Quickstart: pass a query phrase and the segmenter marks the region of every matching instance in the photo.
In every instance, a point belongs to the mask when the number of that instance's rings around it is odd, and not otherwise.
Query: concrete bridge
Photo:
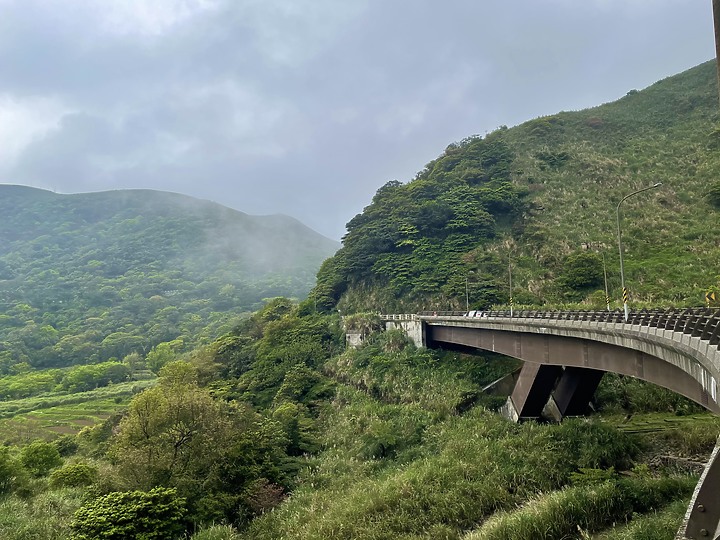
[[[603,374],[609,372],[632,376],[669,389],[687,397],[716,414],[720,413],[718,386],[720,379],[720,310],[687,309],[666,311],[648,310],[631,313],[627,323],[621,312],[540,311],[426,312],[420,314],[383,316],[387,327],[402,327],[418,346],[465,351],[488,350],[523,360],[524,364],[514,388],[502,412],[513,421],[550,416],[560,421],[564,416],[584,414]],[[697,487],[678,538],[720,540],[720,446],[713,453]]]

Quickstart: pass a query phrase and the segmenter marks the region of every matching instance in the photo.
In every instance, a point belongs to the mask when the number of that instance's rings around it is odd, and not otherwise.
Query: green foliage
[[[38,477],[46,476],[53,469],[62,465],[63,461],[56,446],[50,443],[40,441],[36,441],[21,449],[20,456],[20,461],[25,469],[27,469],[33,476]]]
[[[600,410],[609,411],[620,409],[632,413],[663,412],[671,412],[677,414],[689,414],[703,410],[701,406],[676,393],[653,384],[645,382],[635,378],[608,373],[603,378],[595,394],[594,399],[596,405]]]
[[[594,253],[585,251],[569,255],[564,259],[561,279],[564,285],[569,288],[575,290],[579,290],[597,286],[603,284],[603,270],[601,257]]]
[[[520,193],[510,179],[510,165],[514,154],[503,138],[501,131],[484,138],[471,138],[449,147],[443,156],[430,163],[414,181],[407,184],[391,181],[378,190],[370,206],[349,222],[343,248],[320,268],[318,284],[310,296],[319,301],[322,309],[330,308],[349,287],[362,282],[388,286],[395,300],[403,296],[458,297],[458,285],[474,268],[463,261],[463,255],[482,245],[486,245],[496,235],[497,220],[505,222],[514,220],[523,209]],[[485,287],[479,285],[475,287],[480,295]],[[383,308],[374,304],[373,309]]]
[[[606,469],[586,468],[580,467],[578,471],[571,473],[570,480],[573,485],[593,485],[600,484],[617,479],[617,474],[613,467]]]
[[[276,538],[318,540],[331,537],[339,531],[348,538],[418,538],[434,530],[454,539],[501,509],[514,510],[543,493],[554,492],[566,485],[584,457],[574,449],[599,443],[595,429],[565,430],[557,426],[545,426],[529,423],[517,425],[476,407],[463,415],[440,419],[415,406],[386,406],[346,395],[337,398],[339,409],[328,424],[329,446],[295,494],[274,511],[252,522],[246,537],[258,540],[268,540]],[[693,480],[684,479],[662,482],[643,484],[623,494],[626,507],[648,508],[653,500],[683,496],[692,488]],[[372,442],[371,435],[378,444],[395,441],[404,446],[384,458],[377,453],[359,454],[361,440]],[[610,466],[621,467],[625,457],[619,456]],[[420,434],[408,438],[414,426],[421,426]],[[353,429],[358,430],[361,437],[352,437]]]
[[[54,488],[61,487],[79,487],[91,485],[97,481],[98,477],[98,471],[97,467],[81,462],[68,465],[53,471],[49,478],[49,485]]]
[[[133,398],[127,415],[120,424],[120,431],[113,443],[112,454],[121,468],[121,472],[135,488],[146,489],[157,485],[174,486],[193,480],[199,482],[212,472],[215,463],[228,441],[230,423],[222,413],[219,405],[204,391],[193,385],[179,384],[162,385],[148,390]]]
[[[564,452],[576,463],[578,468],[593,469],[608,469],[612,467],[622,470],[628,469],[632,466],[632,461],[638,454],[640,449],[637,443],[628,435],[620,432],[610,426],[597,422],[588,422],[581,419],[568,419],[556,428],[556,435],[564,444]]]
[[[230,526],[217,525],[213,525],[202,529],[191,537],[191,540],[241,540],[241,537],[237,530]]]
[[[173,194],[149,191],[135,191],[61,195],[26,187],[2,185],[0,203],[4,223],[0,224],[0,297],[3,303],[0,325],[0,373],[11,373],[11,365],[25,362],[36,368],[89,364],[148,351],[152,346],[184,336],[187,346],[201,343],[229,330],[231,318],[260,307],[263,298],[281,295],[300,298],[308,292],[320,263],[337,249],[337,244],[284,217],[255,218],[217,205]]]
[[[0,446],[0,494],[7,494],[17,487],[22,480],[23,472],[21,468],[21,464],[14,459],[10,452],[10,448],[6,446]]]
[[[665,507],[640,516],[634,515],[632,521],[624,525],[617,524],[606,531],[593,537],[598,540],[665,540],[674,538],[682,523],[687,507],[687,501],[682,499],[673,502]]]
[[[145,361],[149,369],[150,369],[155,373],[159,373],[162,367],[176,358],[177,352],[182,346],[183,344],[182,340],[177,339],[169,342],[164,342],[157,345],[147,354]]]
[[[184,528],[185,500],[178,497],[175,489],[156,488],[149,491],[115,492],[99,497],[83,506],[76,512],[71,526],[73,530],[73,540],[124,540],[130,538],[141,540],[175,540]]]
[[[708,202],[713,206],[718,209],[720,209],[720,181],[715,181],[710,187],[705,195]]]
[[[130,375],[130,368],[125,364],[118,362],[105,362],[103,363],[86,366],[80,366],[73,368],[66,373],[60,381],[60,385],[62,389],[72,393],[87,391],[96,388],[106,386],[112,383],[118,383],[127,380]]]
[[[0,537],[4,540],[68,540],[71,536],[70,524],[74,513],[84,502],[86,495],[82,490],[74,488],[63,488],[65,489],[52,490],[41,493],[32,498],[13,495],[0,498]]]

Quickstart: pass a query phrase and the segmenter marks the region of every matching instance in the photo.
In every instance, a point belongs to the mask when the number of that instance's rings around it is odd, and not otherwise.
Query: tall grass
[[[213,525],[203,529],[191,536],[191,540],[241,540],[239,533],[232,526]]]
[[[615,452],[578,450],[599,445],[598,427],[577,424],[574,429],[533,424],[516,425],[481,409],[475,409],[463,416],[456,416],[428,426],[422,436],[422,443],[379,467],[378,460],[343,459],[344,448],[331,448],[319,459],[312,472],[305,477],[301,486],[284,504],[252,523],[242,538],[262,540],[281,538],[289,540],[317,540],[330,538],[387,539],[426,537],[428,531],[435,531],[436,538],[452,538],[487,518],[500,509],[512,509],[540,493],[551,492],[566,484],[580,461],[595,465],[601,460],[610,460],[614,466],[632,449],[625,447]],[[356,416],[339,414],[336,422],[352,424],[357,421]],[[624,439],[620,433],[617,444],[622,447]]]
[[[82,489],[72,488],[66,488],[42,493],[30,499],[22,499],[16,496],[9,496],[0,500],[0,537],[4,540],[68,540],[71,536],[70,524],[74,512],[83,504],[84,494]]]
[[[645,512],[662,506],[671,501],[689,496],[697,479],[688,477],[673,478],[643,478],[627,479],[617,482],[609,481],[596,485],[584,485],[569,487],[560,491],[541,495],[517,510],[499,512],[486,521],[480,528],[464,536],[462,540],[540,540],[548,538],[569,538],[576,537],[583,532],[597,531],[612,524],[629,520],[635,512]]]
[[[687,502],[683,499],[676,501],[661,509],[642,516],[634,517],[631,522],[619,525],[592,537],[595,540],[669,540],[675,537],[683,519],[687,508]]]

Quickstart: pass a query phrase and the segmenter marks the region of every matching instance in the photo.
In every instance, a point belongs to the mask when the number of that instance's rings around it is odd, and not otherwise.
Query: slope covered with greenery
[[[181,339],[188,345],[209,338],[234,315],[258,308],[264,298],[279,296],[304,297],[322,260],[335,251],[337,244],[286,216],[250,216],[213,203],[175,194],[144,190],[65,195],[19,186],[0,185],[0,306],[0,371],[6,373],[26,369],[18,366],[47,367],[119,359],[133,351],[143,353],[158,343]]]
[[[102,412],[84,428],[48,433],[38,441],[34,429],[14,439],[0,428],[7,445],[0,447],[0,537],[10,540],[155,537],[164,540],[366,539],[595,538],[672,539],[697,479],[698,464],[716,443],[720,422],[684,398],[636,380],[606,375],[595,397],[596,415],[559,424],[512,423],[493,412],[504,397],[484,395],[486,385],[517,368],[517,361],[488,353],[473,355],[417,349],[400,330],[379,332],[379,316],[362,311],[464,307],[466,293],[474,308],[508,301],[507,273],[512,265],[516,304],[596,303],[602,286],[602,257],[615,268],[614,210],[623,195],[659,180],[664,185],[623,205],[627,276],[637,303],[699,304],[705,290],[717,285],[718,160],[715,143],[716,99],[713,65],[707,64],[593,110],[557,114],[452,145],[407,184],[392,181],[381,188],[364,212],[350,221],[342,250],[322,264],[313,293],[301,303],[275,297],[256,312],[232,323],[230,273],[208,274],[212,286],[189,287],[187,276],[204,275],[203,258],[177,259],[178,252],[209,253],[186,223],[216,224],[224,212],[208,205],[180,219],[159,209],[95,223],[93,214],[118,215],[104,196],[73,216],[52,217],[50,193],[37,203],[50,221],[63,219],[65,239],[82,229],[94,243],[54,247],[38,213],[19,216],[9,240],[18,250],[3,254],[5,282],[19,287],[27,275],[51,300],[19,290],[35,303],[11,304],[5,320],[15,341],[2,344],[11,374],[0,379],[0,416],[20,427],[29,412],[70,423],[80,418],[63,406],[81,405]],[[66,313],[89,311],[71,347],[91,343],[123,361],[36,371],[18,360],[49,357],[67,338],[56,340]],[[81,271],[95,267],[99,295],[62,285],[73,270],[33,274],[32,260],[62,257],[67,246]],[[165,303],[177,297],[190,300],[188,308],[230,328],[214,342],[192,333],[202,321],[177,309],[173,318],[154,318],[135,330],[136,313],[165,314]],[[151,241],[115,242],[104,230],[153,231]],[[161,341],[140,354],[122,348],[128,337],[147,335]],[[343,325],[362,329],[366,339],[358,349],[343,346]],[[49,342],[33,354],[21,337],[46,335]],[[98,342],[95,324],[120,324]],[[218,240],[223,255],[237,248]],[[32,226],[43,234],[22,238]],[[610,285],[617,297],[618,279],[612,276]],[[145,380],[115,384],[128,377]]]
[[[513,296],[516,304],[547,305],[581,302],[594,307],[603,306],[603,256],[615,305],[619,305],[620,289],[616,212],[620,199],[634,191],[661,181],[663,186],[628,199],[621,208],[626,277],[635,305],[701,305],[705,291],[717,287],[720,252],[716,231],[720,210],[720,132],[717,128],[718,108],[715,62],[709,62],[639,91],[632,91],[618,101],[590,109],[539,118],[510,129],[503,127],[484,137],[472,137],[452,145],[407,183],[392,181],[383,186],[361,214],[350,220],[342,249],[322,267],[314,294],[321,306],[338,305],[345,311],[464,308],[466,289],[473,308],[509,302],[509,270],[513,275]]]

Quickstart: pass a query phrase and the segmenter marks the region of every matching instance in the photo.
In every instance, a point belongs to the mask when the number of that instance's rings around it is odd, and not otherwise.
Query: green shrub
[[[569,255],[564,259],[562,273],[560,277],[560,282],[565,286],[574,290],[579,290],[600,285],[603,281],[603,270],[601,258],[595,253],[585,251]]]
[[[10,449],[6,446],[0,446],[0,493],[7,493],[13,490],[17,485],[19,480],[22,476],[23,471],[18,463],[14,460],[10,454]]]
[[[720,181],[716,181],[709,189],[706,194],[706,198],[709,203],[716,208],[720,209]]]
[[[98,478],[98,469],[86,463],[76,463],[57,469],[50,475],[49,482],[52,487],[79,487],[93,484]]]
[[[185,499],[177,497],[176,489],[156,488],[148,492],[137,491],[127,492],[115,492],[99,497],[80,508],[75,514],[71,525],[74,540],[125,540],[131,538],[137,540],[175,540],[184,529],[183,520],[185,513]]]
[[[33,476],[38,477],[46,476],[52,469],[62,465],[63,461],[56,446],[51,443],[36,441],[27,446],[21,450],[20,459],[22,464]]]

